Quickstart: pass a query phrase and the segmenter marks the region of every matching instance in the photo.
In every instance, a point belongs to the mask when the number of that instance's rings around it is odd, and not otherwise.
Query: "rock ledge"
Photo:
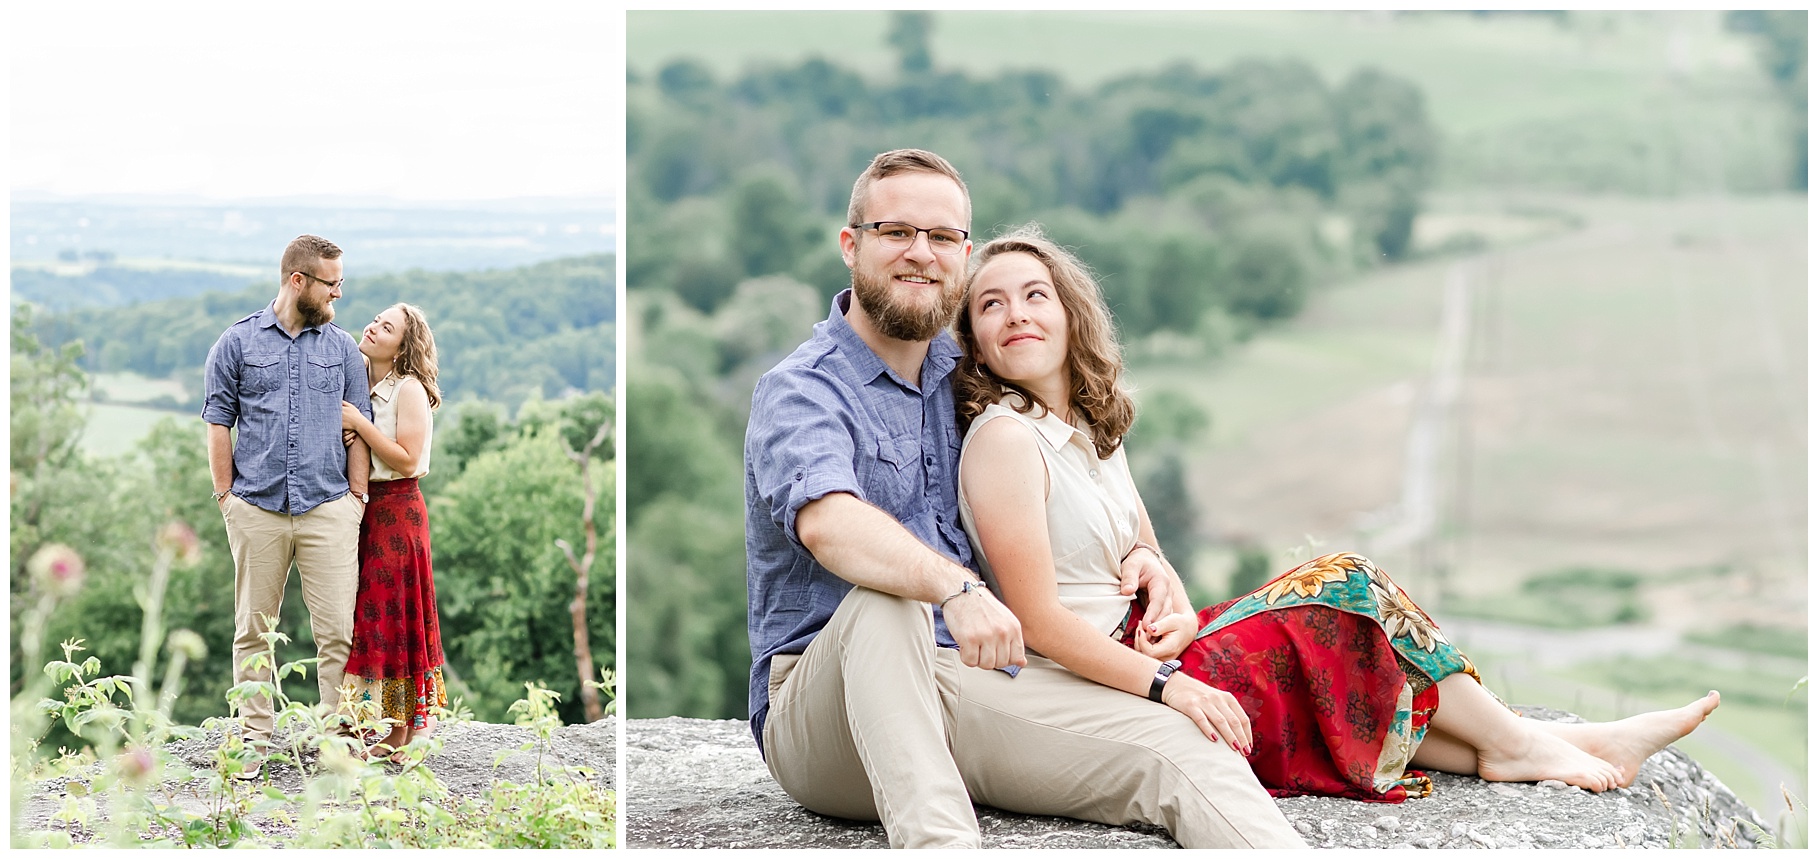
[[[1755,827],[1768,828],[1762,818],[1683,752],[1670,748],[1647,761],[1633,786],[1596,795],[1561,783],[1505,784],[1435,772],[1434,796],[1394,805],[1321,797],[1297,797],[1276,802],[1311,846],[1327,848],[1483,848],[1754,847]],[[743,722],[674,718],[626,721],[625,846],[632,848],[718,848],[887,847],[882,826],[820,816],[798,806],[771,779]],[[1174,848],[1176,843],[1159,829],[1107,826],[1062,818],[1025,816],[982,806],[977,809],[986,848]],[[1570,714],[1542,708],[1518,707],[1530,717],[1581,722]]]

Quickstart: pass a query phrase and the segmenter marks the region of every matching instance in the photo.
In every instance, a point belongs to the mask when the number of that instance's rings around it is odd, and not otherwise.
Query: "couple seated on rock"
[[[935,153],[904,149],[879,155],[856,181],[839,243],[852,280],[809,340],[757,382],[745,444],[752,731],[773,776],[798,803],[825,815],[882,822],[893,847],[979,846],[973,801],[1017,812],[1161,826],[1185,847],[1303,845],[1270,797],[1313,793],[1392,802],[1431,791],[1428,769],[1512,782],[1557,779],[1595,792],[1632,783],[1643,760],[1692,730],[1719,704],[1716,692],[1683,707],[1609,723],[1567,724],[1520,718],[1483,687],[1476,670],[1397,584],[1365,557],[1343,552],[1306,562],[1251,593],[1196,612],[1163,552],[1129,473],[1121,443],[1135,416],[1110,315],[1093,276],[1068,252],[1028,227],[972,248],[968,191],[957,170]]]

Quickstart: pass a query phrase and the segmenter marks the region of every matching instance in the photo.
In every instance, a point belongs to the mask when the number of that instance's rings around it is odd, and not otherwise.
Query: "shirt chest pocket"
[[[872,502],[892,512],[902,513],[906,502],[921,495],[921,463],[922,449],[918,439],[911,437],[893,438],[880,436],[877,440],[877,462],[866,490],[873,494]]]
[[[306,373],[309,386],[314,390],[325,393],[337,393],[343,391],[345,383],[342,360],[334,357],[310,355],[306,361]]]
[[[283,371],[281,364],[281,355],[277,353],[247,354],[243,361],[241,388],[243,393],[257,394],[271,391],[281,387]]]

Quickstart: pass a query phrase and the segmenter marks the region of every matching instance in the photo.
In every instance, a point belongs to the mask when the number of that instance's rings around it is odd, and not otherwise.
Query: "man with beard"
[[[267,650],[261,635],[278,617],[290,566],[296,563],[317,651],[317,684],[322,703],[335,708],[351,641],[358,570],[358,534],[366,502],[370,459],[364,442],[343,446],[341,404],[349,401],[370,419],[371,409],[365,369],[354,337],[333,324],[333,301],[342,296],[342,249],[322,238],[303,234],[288,245],[281,260],[282,284],[272,304],[230,326],[212,347],[206,364],[204,409],[214,498],[222,511],[234,563],[235,633],[233,660],[235,683],[272,679],[274,666],[246,667],[246,659]],[[241,704],[247,740],[269,740],[273,719],[271,699],[255,695]]]
[[[1019,621],[980,581],[958,514],[956,476],[960,440],[950,379],[960,349],[945,329],[959,306],[969,245],[970,203],[962,178],[948,162],[929,151],[899,150],[878,155],[855,183],[839,244],[853,279],[809,341],[758,380],[745,443],[751,724],[755,738],[778,785],[807,808],[830,816],[881,821],[893,847],[979,847],[980,837],[972,800],[1023,813],[1062,815],[1115,824],[1144,823],[1165,827],[1185,846],[1303,846],[1240,755],[1207,739],[1189,719],[1167,708],[1063,671],[1017,672],[1026,663]],[[1141,549],[1125,567],[1126,586],[1167,595],[1165,566]]]

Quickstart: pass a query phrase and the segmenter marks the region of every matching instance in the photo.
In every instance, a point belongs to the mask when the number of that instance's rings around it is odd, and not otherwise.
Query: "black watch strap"
[[[1161,663],[1151,683],[1149,698],[1158,703],[1162,702],[1162,695],[1165,684],[1172,674],[1181,667],[1181,660],[1173,659]]]

